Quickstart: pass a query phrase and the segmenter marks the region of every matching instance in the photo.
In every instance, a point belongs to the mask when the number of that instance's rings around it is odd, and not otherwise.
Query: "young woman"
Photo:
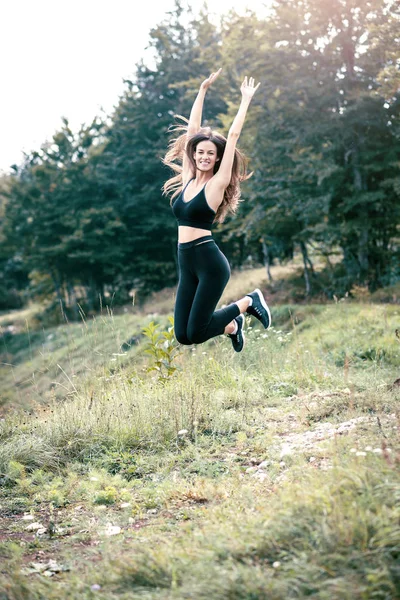
[[[187,345],[202,343],[211,338],[225,333],[230,337],[234,350],[239,353],[243,348],[245,340],[243,330],[245,312],[260,320],[264,327],[269,328],[271,321],[270,311],[260,289],[256,290],[226,307],[215,310],[230,277],[230,267],[228,261],[215,242],[211,234],[212,223],[223,221],[228,211],[235,212],[240,198],[240,182],[247,178],[245,159],[236,146],[252,98],[260,84],[254,85],[254,79],[245,77],[240,89],[242,97],[238,111],[226,138],[207,127],[201,127],[203,103],[207,90],[220,74],[220,68],[202,83],[192,108],[188,124],[184,134],[172,141],[163,162],[179,174],[170,178],[163,186],[163,193],[174,192],[171,199],[172,211],[178,222],[178,253],[179,279],[174,312],[174,328],[177,341]]]

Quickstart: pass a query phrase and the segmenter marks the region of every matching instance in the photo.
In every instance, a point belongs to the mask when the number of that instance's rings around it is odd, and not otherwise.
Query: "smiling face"
[[[197,169],[203,172],[211,171],[212,174],[214,167],[217,160],[217,149],[216,145],[212,142],[208,140],[205,140],[198,143],[195,150],[193,157],[196,164]]]

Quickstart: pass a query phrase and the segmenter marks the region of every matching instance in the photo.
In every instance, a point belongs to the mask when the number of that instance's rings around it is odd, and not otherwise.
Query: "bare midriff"
[[[178,242],[183,243],[193,241],[197,239],[206,235],[211,235],[211,231],[203,229],[187,226],[178,226]]]

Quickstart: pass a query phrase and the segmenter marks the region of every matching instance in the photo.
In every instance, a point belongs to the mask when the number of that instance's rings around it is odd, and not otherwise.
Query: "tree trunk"
[[[74,320],[77,321],[79,320],[79,312],[76,297],[74,285],[69,281],[67,283],[67,287],[68,299],[69,307],[72,308],[73,316]]]
[[[51,271],[51,276],[53,283],[56,296],[62,315],[63,319],[66,320],[66,317],[63,304],[64,300],[62,289],[58,273],[55,271]]]
[[[362,219],[362,228],[358,237],[358,245],[357,256],[360,267],[360,273],[362,281],[367,276],[369,269],[369,256],[368,247],[369,235],[367,219]],[[359,165],[359,153],[357,145],[355,143],[352,160],[353,164],[353,180],[356,193],[362,193],[366,188]]]
[[[264,260],[264,266],[265,266],[268,279],[269,282],[272,282],[273,280],[270,270],[270,259],[269,250],[267,244],[266,244],[264,239],[262,237],[261,241]]]
[[[94,278],[90,277],[89,281],[89,285],[87,291],[87,298],[89,309],[91,312],[95,312],[95,309],[97,294],[96,284],[95,283]]]
[[[300,244],[301,251],[303,259],[304,269],[304,273],[306,292],[306,296],[309,296],[311,291],[311,285],[309,273],[309,269],[310,259],[309,259],[307,250],[306,245],[302,240]]]
[[[368,245],[369,233],[366,225],[364,225],[359,235],[358,246],[358,261],[360,266],[361,272],[361,277],[363,278],[368,275],[369,266]]]

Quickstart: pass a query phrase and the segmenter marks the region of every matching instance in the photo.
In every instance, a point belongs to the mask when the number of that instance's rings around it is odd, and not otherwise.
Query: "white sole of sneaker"
[[[245,322],[245,318],[244,314],[242,314],[238,316],[241,317],[242,323],[242,332],[243,346],[241,351],[243,351],[244,348],[246,343],[246,338],[243,330],[244,328]]]
[[[269,324],[267,328],[265,329],[268,329],[271,325],[271,314],[268,306],[262,293],[260,289],[257,288],[255,291],[258,295],[261,303],[264,308],[267,312],[269,319]]]

